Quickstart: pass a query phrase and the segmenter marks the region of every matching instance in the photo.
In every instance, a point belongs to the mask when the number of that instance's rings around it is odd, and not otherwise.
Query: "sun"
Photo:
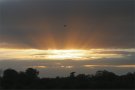
[[[84,50],[50,50],[47,52],[51,54],[46,57],[49,59],[56,59],[61,60],[66,59],[70,59],[73,60],[71,59],[76,60],[85,59],[83,57],[87,56],[86,55],[86,51]]]

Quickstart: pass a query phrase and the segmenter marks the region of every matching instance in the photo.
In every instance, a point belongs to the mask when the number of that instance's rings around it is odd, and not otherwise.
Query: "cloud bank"
[[[51,48],[55,49],[76,48],[128,48],[134,48],[135,46],[135,40],[134,19],[135,15],[134,14],[134,0],[56,0],[18,0],[14,0],[8,1],[8,0],[0,3],[0,39],[0,47],[7,48],[28,48],[47,49]],[[64,25],[68,25],[65,28]]]

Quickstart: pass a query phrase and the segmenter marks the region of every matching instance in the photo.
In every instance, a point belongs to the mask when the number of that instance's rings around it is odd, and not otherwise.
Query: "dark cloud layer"
[[[7,69],[8,68],[12,68],[19,71],[25,70],[25,69],[30,67],[38,69],[40,72],[40,76],[43,77],[49,77],[64,76],[68,75],[70,72],[74,71],[78,73],[83,73],[92,74],[96,72],[98,70],[108,70],[114,72],[118,74],[124,74],[128,72],[134,72],[135,70],[135,61],[133,57],[131,59],[127,58],[128,59],[106,59],[94,60],[82,61],[66,60],[62,61],[58,60],[54,61],[46,60],[34,60],[36,61],[30,60],[6,60],[0,61],[0,69],[3,70]],[[86,65],[93,65],[89,67],[83,67]],[[67,68],[70,67],[72,68]]]
[[[1,26],[0,33],[0,47],[17,48],[36,48],[40,49],[53,48],[105,48],[134,48],[135,46],[135,33],[134,24],[135,26],[134,19],[135,15],[134,14],[134,4],[135,6],[134,0],[9,0],[11,1],[7,0],[2,2],[0,2],[0,28]],[[64,25],[68,25],[65,28]]]

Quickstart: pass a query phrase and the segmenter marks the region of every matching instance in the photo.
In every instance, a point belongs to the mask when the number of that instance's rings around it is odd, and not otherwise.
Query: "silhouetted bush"
[[[38,76],[39,72],[35,69],[29,68],[24,72],[18,72],[12,69],[8,69],[3,72],[3,76],[1,77],[0,78],[0,88],[2,87],[4,89],[99,89],[97,88],[104,89],[116,89],[120,88],[120,89],[124,88],[131,89],[135,89],[135,72],[133,73],[128,73],[124,75],[119,76],[112,72],[107,71],[105,70],[101,71],[97,71],[95,75],[87,75],[83,74],[75,75],[75,72],[71,72],[69,76],[68,77],[64,77],[48,78],[39,78]]]
[[[18,79],[18,72],[12,69],[9,69],[5,70],[3,74],[2,83],[1,83],[3,88],[7,88],[5,89],[12,88],[16,88],[17,87]]]

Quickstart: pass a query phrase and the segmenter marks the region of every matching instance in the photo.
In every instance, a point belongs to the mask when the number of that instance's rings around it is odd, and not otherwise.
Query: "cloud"
[[[44,69],[48,67],[46,66],[30,66],[26,67],[26,69],[29,68],[37,68]]]
[[[62,76],[69,75],[69,73],[74,71],[78,73],[82,73],[91,74],[95,73],[98,70],[108,70],[114,72],[118,74],[124,74],[128,72],[134,72],[135,66],[135,62],[131,62],[127,60],[129,59],[125,60],[126,59],[122,60],[121,60],[118,59],[114,60],[114,62],[117,61],[120,63],[110,63],[106,61],[108,60],[102,60],[104,61],[100,60],[101,61],[105,63],[97,62],[99,60],[91,61],[74,61],[70,60],[62,61],[56,60],[58,61],[54,61],[44,60],[46,61],[38,60],[20,60],[22,61],[16,60],[6,60],[0,61],[0,69],[4,70],[8,68],[12,68],[17,70],[18,71],[23,71],[27,68],[29,67],[34,68],[35,68],[40,71],[40,76],[43,77],[51,77]],[[123,61],[125,62],[129,62],[127,63],[123,63]],[[133,61],[134,61],[134,59],[130,60]],[[87,64],[87,68],[86,66]]]
[[[84,65],[84,67],[89,68],[104,67],[113,67],[126,68],[135,68],[135,64],[132,65]]]
[[[128,0],[124,1],[120,0],[89,0],[78,0],[63,0],[57,0],[57,2],[54,0],[50,0],[45,1],[41,0],[37,0],[31,1],[19,0],[21,1],[0,2],[2,8],[0,12],[2,12],[0,15],[1,23],[0,21],[0,26],[2,26],[0,30],[0,47],[17,48],[29,48],[46,49],[51,48],[55,49],[72,48],[131,48],[135,47],[134,26],[134,20],[133,22],[134,14],[134,5],[133,0]],[[65,28],[64,25],[68,25]],[[2,43],[6,43],[6,45],[4,44]]]
[[[0,51],[0,60],[4,59],[9,60],[7,59],[26,60],[24,59],[29,60],[78,60],[76,61],[85,60],[101,60],[104,59],[102,60],[110,59],[108,60],[119,59],[125,59],[129,58],[127,59],[133,58],[135,53],[135,49],[131,48],[133,49],[97,49],[81,50],[46,50],[30,49],[7,49],[1,48]]]

